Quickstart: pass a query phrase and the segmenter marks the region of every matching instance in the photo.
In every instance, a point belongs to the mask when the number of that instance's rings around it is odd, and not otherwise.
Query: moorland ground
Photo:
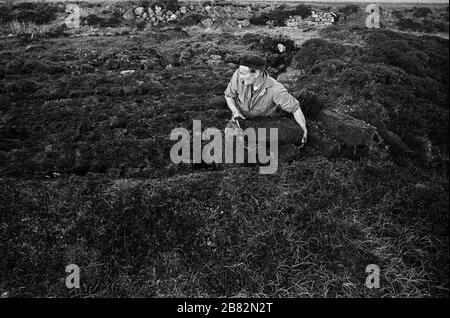
[[[0,43],[0,293],[5,297],[130,296],[169,297],[175,296],[322,297],[448,297],[448,40],[431,36],[422,37],[390,31],[341,26],[305,32],[255,26],[242,30],[193,28],[147,29],[135,32],[121,31],[107,36],[102,32],[52,37],[3,37]],[[230,116],[222,95],[235,68],[236,57],[246,51],[271,57],[272,75],[276,77],[290,67],[304,71],[292,90],[302,96],[306,90],[315,109],[337,109],[364,121],[379,118],[386,127],[401,137],[414,154],[402,157],[388,151],[385,156],[365,156],[360,158],[330,157],[323,155],[313,138],[292,157],[280,160],[276,175],[260,175],[255,167],[240,165],[174,165],[169,159],[171,129],[178,127],[192,128],[192,119],[200,119],[205,127],[224,128]],[[77,291],[65,288],[65,266],[74,263],[81,267],[82,285]],[[381,270],[381,289],[365,288],[366,265],[377,264]],[[307,102],[302,102],[309,125],[316,119]],[[281,58],[275,48],[281,40],[290,50]],[[135,70],[133,74],[121,75],[121,70]]]

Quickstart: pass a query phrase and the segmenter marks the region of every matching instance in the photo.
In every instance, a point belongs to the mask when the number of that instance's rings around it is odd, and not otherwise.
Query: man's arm
[[[299,105],[299,102],[290,94],[287,91],[283,86],[280,86],[278,90],[274,93],[274,101],[279,107],[285,111],[292,113],[296,121],[302,129],[303,131],[302,144],[306,143],[307,139],[307,134],[306,121],[304,116]]]
[[[236,99],[232,98],[226,96],[225,98],[228,106],[232,113],[232,120],[234,120],[239,117],[243,119],[246,119],[242,114],[236,105],[235,100]]]
[[[239,117],[243,119],[245,119],[245,118],[242,114],[239,109],[236,105],[235,99],[237,95],[238,91],[238,82],[239,78],[238,74],[238,70],[236,70],[233,75],[224,93],[228,108],[231,110],[232,114],[232,120],[234,120]]]
[[[306,121],[304,116],[300,108],[298,108],[293,114],[296,121],[301,127],[302,128],[304,133],[303,132],[302,142],[303,144],[306,143],[307,139],[307,134]]]

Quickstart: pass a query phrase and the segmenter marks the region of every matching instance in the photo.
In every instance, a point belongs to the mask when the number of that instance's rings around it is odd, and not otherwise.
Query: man
[[[265,70],[266,62],[264,58],[254,55],[246,55],[239,60],[239,68],[233,75],[225,92],[225,98],[228,106],[232,113],[232,120],[239,118],[243,119],[270,116],[274,114],[278,107],[293,114],[295,120],[304,132],[300,143],[305,144],[307,140],[307,131],[305,118],[300,108],[299,103],[292,95],[287,92],[283,85],[268,75],[268,72]]]

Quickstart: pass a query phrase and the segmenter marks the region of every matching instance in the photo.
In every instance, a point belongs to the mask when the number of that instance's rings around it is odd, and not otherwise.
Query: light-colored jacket
[[[266,70],[263,71],[263,85],[252,95],[252,89],[251,85],[245,85],[242,78],[239,77],[239,69],[234,72],[234,73],[225,92],[225,97],[233,98],[243,115],[248,118],[273,115],[278,106],[285,111],[293,113],[299,109],[299,103],[286,89],[283,85],[268,75]]]

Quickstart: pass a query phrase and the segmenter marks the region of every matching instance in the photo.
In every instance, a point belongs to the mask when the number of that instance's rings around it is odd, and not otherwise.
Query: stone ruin
[[[166,10],[161,6],[157,5],[146,8],[142,7],[131,8],[122,15],[122,18],[128,21],[135,19],[137,23],[146,21],[153,26],[159,26],[174,23],[184,23],[188,25],[198,24],[195,22],[200,22],[204,27],[209,28],[216,24],[232,27],[245,27],[250,25],[250,20],[252,9],[250,6],[244,8],[231,5],[221,6],[205,6],[193,3],[180,6],[176,11]]]
[[[278,7],[275,5],[265,5],[260,6],[229,3],[214,3],[186,2],[180,2],[170,10],[164,8],[164,6],[155,2],[147,5],[141,5],[130,2],[125,2],[98,7],[82,6],[74,9],[74,4],[68,4],[72,13],[71,18],[66,18],[65,23],[67,27],[71,29],[80,27],[78,21],[72,17],[77,14],[85,21],[87,16],[93,16],[103,19],[109,19],[113,16],[125,23],[132,23],[145,24],[151,27],[161,27],[173,24],[187,26],[198,25],[208,28],[217,26],[245,28],[251,25],[251,18],[256,16],[263,12],[270,12]],[[316,8],[315,11],[311,11],[311,16],[304,19],[299,16],[290,16],[285,22],[287,27],[325,27],[331,25],[337,21],[337,15],[332,12],[326,12]],[[270,21],[266,24],[270,26]],[[98,19],[92,19],[93,22]]]
[[[332,12],[318,11],[311,11],[311,16],[304,19],[300,16],[291,16],[286,22],[286,26],[291,27],[324,27],[329,26],[337,22],[338,15]]]

